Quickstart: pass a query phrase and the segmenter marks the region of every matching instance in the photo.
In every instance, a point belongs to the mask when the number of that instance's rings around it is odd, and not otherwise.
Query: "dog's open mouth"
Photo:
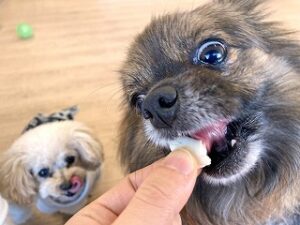
[[[79,193],[82,188],[84,185],[84,183],[82,179],[78,176],[73,176],[71,179],[71,183],[72,187],[64,194],[68,197],[72,197]]]
[[[55,198],[51,196],[50,197],[51,200],[59,204],[68,204],[72,202],[77,200],[81,195],[85,188],[86,184],[86,180],[81,178],[78,176],[73,176],[70,181],[72,186],[71,187],[70,189],[64,192],[62,197],[56,198]]]
[[[221,121],[205,127],[197,131],[191,135],[189,135],[193,138],[197,140],[201,140],[205,145],[208,152],[209,153],[211,153],[212,149],[213,148],[215,143],[218,143],[223,142],[224,138],[225,140],[225,136],[227,129],[227,121]]]
[[[233,121],[221,120],[216,122],[197,131],[189,136],[194,139],[200,140],[205,144],[208,154],[212,161],[212,164],[208,167],[213,167],[219,164],[225,159],[237,148],[239,140],[238,133],[239,128],[240,130],[240,125],[238,121]]]

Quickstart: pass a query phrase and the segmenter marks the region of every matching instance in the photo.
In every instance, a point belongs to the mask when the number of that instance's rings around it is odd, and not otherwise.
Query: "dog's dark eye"
[[[49,168],[44,168],[42,169],[38,172],[38,174],[39,176],[45,178],[49,177],[50,176],[50,172]]]
[[[74,163],[75,159],[75,157],[73,156],[67,156],[65,159],[65,163],[66,161],[68,168],[70,166]]]
[[[208,39],[203,42],[200,45],[196,50],[196,51],[193,57],[193,64],[197,65],[201,64],[210,65],[219,65],[223,63],[227,56],[227,48],[225,44],[222,40],[218,39]]]

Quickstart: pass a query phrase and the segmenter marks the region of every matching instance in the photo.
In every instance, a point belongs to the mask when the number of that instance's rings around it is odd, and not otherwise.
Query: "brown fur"
[[[160,145],[158,139],[173,138],[187,130],[201,127],[205,121],[213,120],[219,116],[244,116],[248,121],[243,125],[255,130],[251,140],[248,136],[242,143],[245,147],[258,140],[262,151],[256,164],[245,176],[227,185],[212,185],[200,176],[190,199],[183,214],[183,221],[188,224],[215,225],[242,225],[277,224],[283,219],[288,225],[295,225],[300,223],[297,210],[299,206],[300,134],[300,46],[289,37],[290,32],[280,28],[277,23],[264,21],[265,16],[259,8],[260,0],[220,0],[209,3],[190,12],[169,14],[156,19],[136,38],[129,51],[128,57],[121,70],[124,93],[124,118],[121,125],[121,136],[120,149],[121,161],[127,171],[131,172],[143,167],[166,155],[170,150]],[[171,129],[148,131],[144,128],[151,123],[144,119],[132,103],[137,94],[146,95],[158,87],[166,84],[171,85],[181,92],[181,104],[177,117]],[[191,53],[199,43],[209,37],[218,37],[226,41],[230,47],[227,64],[220,70],[215,70],[205,67],[191,65],[189,57]],[[220,176],[239,169],[241,165],[233,165],[228,159],[220,170]],[[159,138],[153,137],[153,132],[159,133]],[[236,156],[240,163],[243,159]],[[246,147],[243,151],[250,151]]]

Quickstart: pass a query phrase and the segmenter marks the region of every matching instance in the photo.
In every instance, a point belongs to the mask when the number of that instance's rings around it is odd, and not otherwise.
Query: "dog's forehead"
[[[146,87],[154,79],[160,80],[166,76],[179,73],[187,67],[191,65],[191,60],[198,46],[205,40],[209,38],[218,38],[222,39],[230,46],[234,46],[243,49],[250,47],[253,48],[263,48],[264,42],[260,36],[253,27],[256,21],[252,21],[251,13],[240,12],[241,9],[228,4],[218,3],[209,3],[192,11],[173,13],[154,19],[136,39],[129,51],[128,58],[121,70],[122,74],[123,83],[129,94],[140,87]]]
[[[65,121],[63,122],[58,122],[42,125],[26,132],[13,144],[12,149],[19,152],[22,152],[27,155],[31,158],[38,159],[48,158],[50,160],[53,158],[57,158],[66,153],[68,144],[74,136],[76,129],[81,125],[74,121]]]
[[[253,46],[253,38],[260,40],[256,31],[253,27],[259,20],[258,18],[253,19],[251,12],[246,13],[239,8],[231,5],[211,2],[195,9],[191,11],[170,13],[154,19],[137,38],[131,49],[130,53],[139,56],[143,55],[148,59],[150,58],[159,63],[161,59],[166,60],[170,60],[185,61],[187,54],[191,52],[191,50],[199,45],[199,43],[205,39],[214,37],[223,38],[229,45],[239,45],[242,47]]]
[[[217,36],[223,36],[224,32],[222,30],[216,31],[214,27],[215,20],[207,18],[210,16],[194,12],[184,12],[180,13],[176,13],[170,14],[154,19],[136,39],[132,46],[129,54],[133,63],[147,65],[149,64],[156,65],[165,63],[166,64],[173,62],[184,62],[190,59],[188,56],[190,52],[200,41],[206,37]]]
[[[191,52],[195,47],[200,33],[204,34],[206,29],[202,28],[196,29],[197,24],[193,25],[193,16],[189,13],[174,13],[154,19],[136,39],[129,51],[128,58],[122,69],[123,79],[125,82],[125,86],[130,86],[132,92],[138,86],[150,86],[146,83],[153,79],[157,79],[159,80],[163,78],[167,75],[179,73],[183,65],[188,63],[190,60],[189,56]],[[201,32],[196,32],[197,30],[201,30]]]

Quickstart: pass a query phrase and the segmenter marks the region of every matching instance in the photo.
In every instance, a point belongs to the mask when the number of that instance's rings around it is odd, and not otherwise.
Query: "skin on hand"
[[[171,153],[165,158],[145,168],[128,175],[117,185],[90,204],[81,210],[70,219],[65,225],[108,225],[112,224],[117,225],[122,225],[126,224],[135,225],[181,224],[180,212],[186,203],[191,194],[201,167],[191,153],[184,149],[180,149]]]

